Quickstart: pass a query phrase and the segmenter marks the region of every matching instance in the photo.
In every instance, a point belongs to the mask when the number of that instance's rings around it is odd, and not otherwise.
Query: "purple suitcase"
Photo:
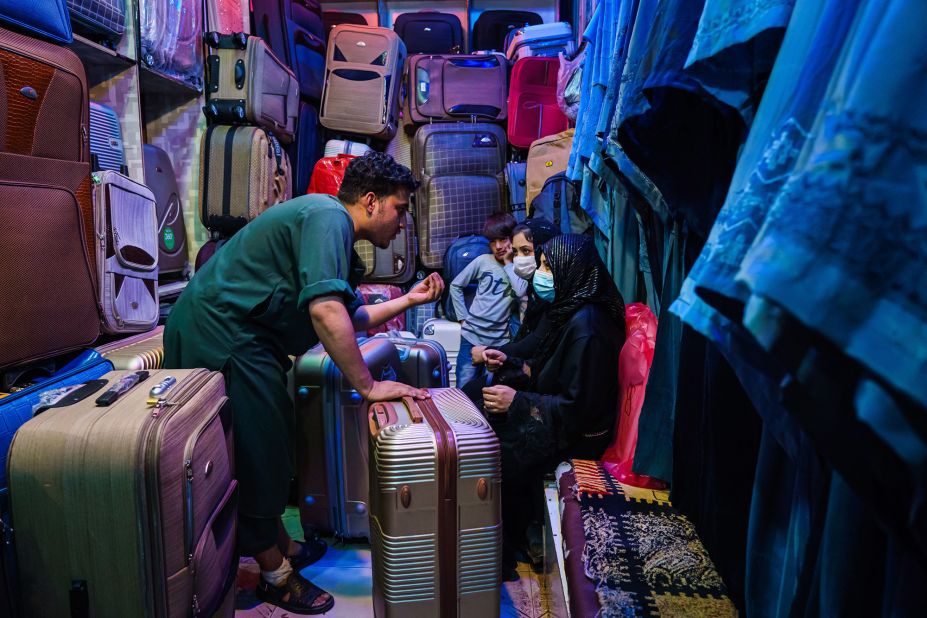
[[[504,121],[507,116],[507,84],[508,64],[503,53],[486,55],[413,55],[408,60],[408,103],[411,121],[418,123],[476,118],[481,121]]]

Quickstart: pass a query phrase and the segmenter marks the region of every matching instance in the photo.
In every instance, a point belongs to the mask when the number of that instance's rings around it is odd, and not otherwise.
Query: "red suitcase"
[[[569,120],[560,109],[557,99],[557,81],[559,69],[559,58],[527,57],[518,60],[512,69],[508,105],[508,139],[512,146],[519,148],[529,148],[534,140],[564,131],[569,128]]]
[[[343,180],[346,168],[352,159],[356,158],[355,155],[343,154],[339,154],[335,157],[326,157],[319,160],[315,165],[311,176],[307,193],[323,193],[333,195],[337,195]]]

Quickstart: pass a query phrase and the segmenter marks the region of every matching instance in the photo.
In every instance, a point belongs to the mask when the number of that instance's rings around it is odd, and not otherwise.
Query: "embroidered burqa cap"
[[[541,251],[546,257],[554,278],[555,298],[546,311],[551,326],[540,342],[535,355],[531,362],[533,383],[552,355],[563,328],[577,310],[589,303],[601,305],[617,324],[623,324],[625,311],[623,299],[595,248],[593,239],[588,235],[569,234],[557,236],[541,246]],[[536,252],[537,260],[540,265],[540,253]]]

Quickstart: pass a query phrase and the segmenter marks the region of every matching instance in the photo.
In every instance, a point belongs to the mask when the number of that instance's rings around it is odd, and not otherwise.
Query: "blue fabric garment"
[[[720,101],[738,110],[746,123],[750,124],[766,78],[776,58],[783,32],[788,23],[795,0],[706,0],[695,37],[686,62],[687,72],[697,79],[703,88]]]
[[[606,91],[616,40],[619,0],[603,0],[596,8],[595,14],[584,34],[586,45],[586,58],[583,69],[583,79],[576,131],[567,169],[569,178],[579,181],[582,177],[582,167],[600,143],[596,136],[596,130]]]
[[[731,320],[739,324],[749,291],[734,279],[740,265],[762,224],[776,193],[793,168],[809,134],[821,99],[854,16],[858,0],[798,0],[777,60],[749,135],[741,154],[723,207],[719,213],[703,250],[682,288],[680,297],[671,309],[698,331],[723,346],[723,342],[714,336],[722,321]]]
[[[927,291],[922,282],[927,269],[927,113],[927,37],[923,36],[922,24],[927,22],[927,4],[917,0],[872,1],[863,4],[822,102],[804,157],[779,193],[741,267],[738,279],[749,288],[757,303],[772,302],[811,330],[817,331],[892,386],[927,407]]]

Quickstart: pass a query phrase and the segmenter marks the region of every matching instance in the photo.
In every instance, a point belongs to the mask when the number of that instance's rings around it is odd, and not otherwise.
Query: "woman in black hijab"
[[[482,389],[483,406],[493,424],[502,445],[503,499],[503,525],[509,549],[523,545],[528,522],[536,515],[541,486],[541,476],[567,458],[599,459],[611,440],[617,412],[619,352],[625,340],[623,299],[598,255],[591,237],[571,234],[557,237],[542,246],[538,258],[538,269],[534,276],[534,287],[539,296],[550,303],[545,315],[550,324],[539,340],[532,358],[525,365],[530,378],[524,391],[500,384]]]

